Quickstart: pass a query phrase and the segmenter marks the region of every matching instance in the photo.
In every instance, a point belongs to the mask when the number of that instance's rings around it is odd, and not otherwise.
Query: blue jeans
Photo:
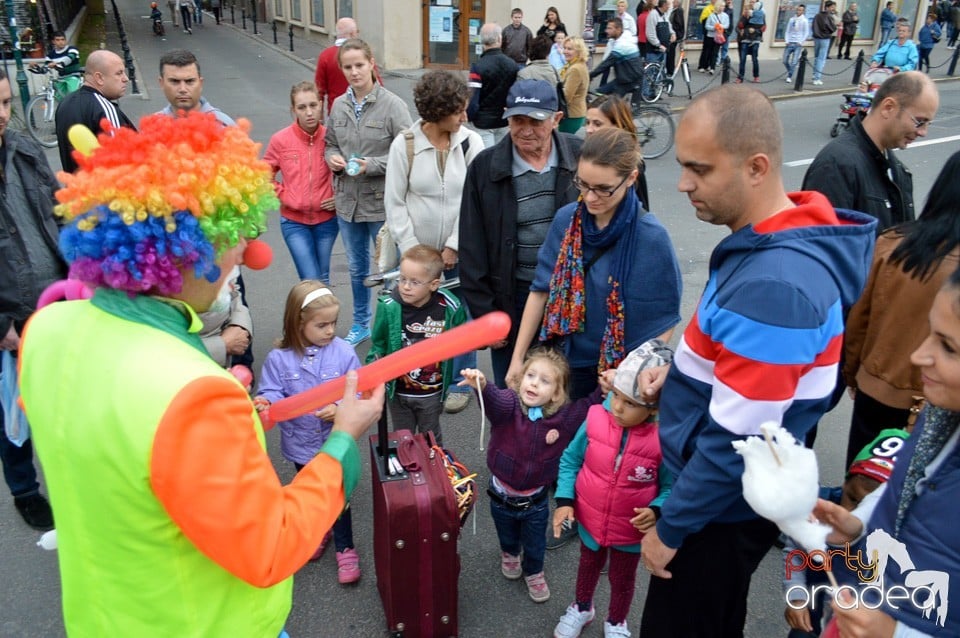
[[[33,455],[32,440],[28,439],[24,443],[22,447],[18,447],[9,441],[4,430],[4,421],[3,410],[0,408],[0,462],[2,466],[5,481],[11,493],[15,497],[25,496],[38,493],[39,489],[36,470],[33,461]]]
[[[369,329],[371,314],[371,291],[362,283],[369,274],[371,252],[370,247],[375,244],[376,237],[384,222],[380,221],[372,222],[351,222],[338,217],[338,225],[346,253],[350,274],[353,299],[353,324]]]
[[[331,255],[339,231],[339,227],[336,218],[317,224],[305,224],[293,221],[285,218],[281,218],[281,232],[293,259],[300,279],[312,279],[330,283],[329,274]]]
[[[352,519],[352,515],[349,503],[338,518],[334,523],[332,528],[335,550],[340,553],[346,549],[355,547],[353,538]],[[304,465],[294,462],[296,468],[298,473],[303,469]]]
[[[814,39],[814,65],[812,80],[821,80],[822,75],[822,71],[824,67],[828,50],[830,46],[830,38],[821,38],[819,39]]]
[[[748,57],[752,58],[752,63],[753,77],[758,79],[759,75],[758,53],[759,47],[759,42],[744,43],[739,45],[739,58],[740,56],[738,78],[743,81],[746,68],[746,61]]]
[[[803,45],[799,43],[788,43],[785,48],[782,61],[789,77],[793,78],[795,75],[799,60],[803,49]]]
[[[203,9],[201,0],[194,0],[195,6],[194,17],[194,21],[198,24],[202,24],[202,9]]]
[[[448,390],[449,393],[468,393],[472,391],[469,386],[458,387],[456,384],[462,381],[463,377],[459,372],[466,368],[477,368],[477,355],[475,350],[469,352],[455,357],[453,361],[453,378],[451,387]],[[459,293],[459,288],[454,288],[449,291],[458,296],[464,308],[468,321],[472,318],[464,299]],[[459,277],[459,268],[456,264],[452,269],[443,272],[444,277],[448,279]]]
[[[512,508],[490,499],[491,516],[495,524],[501,551],[518,557],[523,550],[522,569],[525,576],[536,574],[543,571],[544,557],[546,549],[546,538],[549,516],[549,499],[545,497],[539,502],[525,510]]]
[[[890,35],[893,30],[893,26],[889,27],[881,27],[881,36],[879,41],[878,46],[886,42],[890,37]]]

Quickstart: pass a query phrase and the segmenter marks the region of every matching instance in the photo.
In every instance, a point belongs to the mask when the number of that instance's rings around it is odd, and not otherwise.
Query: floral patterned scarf
[[[549,286],[549,294],[539,337],[542,341],[584,332],[586,315],[585,272],[582,249],[585,244],[598,251],[614,250],[608,281],[610,287],[606,301],[606,323],[599,351],[598,372],[617,367],[625,356],[624,309],[621,286],[630,274],[634,248],[639,241],[637,218],[641,212],[638,200],[631,188],[617,208],[609,224],[600,230],[580,197],[576,210],[563,238]]]

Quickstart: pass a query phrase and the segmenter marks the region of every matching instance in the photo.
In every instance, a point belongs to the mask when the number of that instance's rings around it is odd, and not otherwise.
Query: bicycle
[[[654,103],[660,99],[665,87],[665,76],[664,65],[660,62],[653,61],[645,64],[643,74],[643,87],[641,91],[641,97],[644,102],[650,103]]]
[[[665,79],[665,89],[668,96],[673,96],[677,75],[682,73],[682,77],[686,84],[688,91],[688,99],[692,99],[692,94],[691,75],[685,49],[682,45],[678,45],[678,53],[673,74],[668,78]]]
[[[58,145],[56,130],[55,115],[59,103],[69,93],[79,87],[82,82],[82,73],[71,74],[55,79],[50,73],[50,69],[45,66],[30,67],[30,72],[48,76],[47,80],[41,89],[30,100],[27,105],[25,115],[26,127],[32,138],[44,147],[53,148]]]
[[[675,133],[675,125],[669,112],[665,109],[658,106],[641,105],[633,104],[632,108],[634,124],[637,130],[638,141],[641,147],[641,152],[644,159],[656,159],[668,152],[673,145]]]

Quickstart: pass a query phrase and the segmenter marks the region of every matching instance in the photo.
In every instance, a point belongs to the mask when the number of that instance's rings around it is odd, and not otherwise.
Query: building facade
[[[362,38],[370,44],[379,65],[386,69],[433,68],[466,69],[483,52],[478,38],[480,26],[486,22],[509,24],[511,10],[516,7],[524,10],[524,23],[535,33],[542,23],[548,4],[528,0],[305,0],[259,0],[268,17],[285,25],[292,24],[295,30],[308,38],[332,44],[335,36],[335,22],[342,17],[353,17],[358,23]],[[606,20],[615,14],[615,0],[546,0],[554,7],[571,34],[584,35],[589,41],[596,35],[596,50],[602,52]],[[810,20],[820,9],[819,3],[800,0],[764,0],[767,28],[760,51],[761,58],[780,58],[785,45],[783,34],[787,22],[795,13],[797,4],[804,3]],[[863,48],[872,51],[877,44],[880,28],[879,16],[887,0],[857,0],[860,20],[853,51]],[[698,17],[709,0],[683,0],[681,9],[687,17],[687,43],[690,50],[700,49],[703,33]],[[918,32],[929,9],[928,0],[894,0],[894,11],[911,22],[914,33]],[[738,20],[745,0],[732,0],[734,15]],[[838,0],[838,21],[850,0]],[[636,14],[635,0],[631,0],[631,13]],[[731,53],[737,47],[732,42]]]

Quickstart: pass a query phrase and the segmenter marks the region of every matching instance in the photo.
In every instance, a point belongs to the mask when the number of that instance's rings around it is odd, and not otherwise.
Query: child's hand
[[[863,523],[850,512],[838,504],[823,499],[819,499],[813,511],[813,516],[821,522],[831,526],[833,530],[827,537],[827,543],[839,545],[855,540],[863,531]]]
[[[784,612],[784,616],[790,628],[807,632],[812,633],[813,629],[810,617],[809,610],[805,607],[799,609],[795,609],[789,605],[787,605]]]
[[[640,532],[645,533],[651,529],[656,524],[656,516],[651,508],[634,508],[635,514],[637,515],[630,519],[630,523]]]
[[[254,397],[253,402],[256,410],[259,414],[270,407],[271,403],[263,397],[259,396],[255,398]]]
[[[469,369],[463,369],[459,372],[465,379],[457,384],[459,386],[469,386],[481,390],[486,386],[486,380],[484,374],[477,369],[467,368]]]
[[[574,512],[574,508],[570,506],[556,507],[553,519],[553,530],[555,538],[560,538],[562,529],[562,523],[566,520],[573,522],[575,521]]]
[[[599,375],[598,384],[604,395],[606,395],[613,390],[613,383],[616,373],[616,369],[611,369],[605,371]]]
[[[324,421],[333,421],[336,415],[337,411],[337,404],[331,404],[326,406],[315,412],[315,416],[320,419]]]

